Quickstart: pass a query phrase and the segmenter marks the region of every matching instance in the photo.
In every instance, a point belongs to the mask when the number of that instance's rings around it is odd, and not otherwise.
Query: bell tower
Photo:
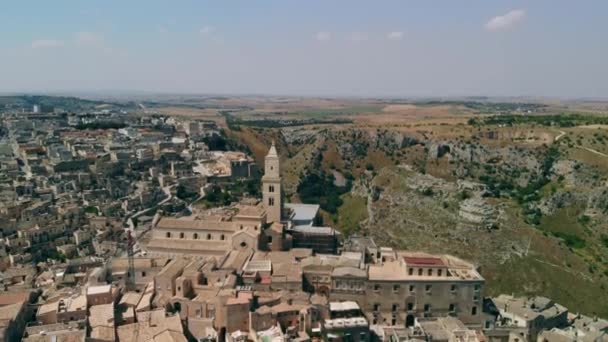
[[[282,200],[282,183],[280,175],[280,165],[279,158],[275,146],[274,139],[268,153],[265,158],[264,175],[262,179],[263,187],[262,191],[263,195],[263,199],[267,214],[267,222],[280,222],[282,217],[282,211],[283,207]]]

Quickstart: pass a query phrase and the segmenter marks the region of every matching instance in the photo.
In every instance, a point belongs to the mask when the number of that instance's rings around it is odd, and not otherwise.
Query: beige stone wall
[[[370,319],[379,323],[390,324],[403,324],[406,316],[410,314],[418,317],[437,317],[454,315],[468,325],[480,325],[483,319],[482,314],[483,285],[481,281],[473,282],[456,280],[452,281],[441,281],[369,282],[366,289],[367,297],[367,303],[363,308],[366,313],[371,313]]]

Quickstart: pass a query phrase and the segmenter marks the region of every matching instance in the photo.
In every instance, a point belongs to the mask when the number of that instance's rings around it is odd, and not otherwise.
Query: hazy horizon
[[[600,1],[578,3],[563,1],[469,1],[467,5],[451,2],[386,1],[378,3],[357,0],[328,2],[316,0],[306,2],[262,1],[254,3],[243,1],[226,2],[184,1],[178,4],[161,1],[109,1],[71,2],[61,0],[32,4],[25,1],[6,5],[0,13],[0,36],[3,42],[0,48],[0,93],[111,93],[251,95],[258,96],[398,97],[542,97],[566,99],[608,99],[607,45],[600,43],[608,30],[603,14],[608,10],[608,3]]]

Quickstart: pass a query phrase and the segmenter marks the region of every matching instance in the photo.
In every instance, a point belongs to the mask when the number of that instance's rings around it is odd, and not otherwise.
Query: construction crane
[[[134,251],[135,239],[132,235],[131,230],[127,230],[127,248],[128,264],[126,284],[126,288],[128,291],[132,291],[136,290],[135,281]]]

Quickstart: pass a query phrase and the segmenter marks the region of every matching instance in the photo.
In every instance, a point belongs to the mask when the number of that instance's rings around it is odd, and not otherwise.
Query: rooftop
[[[319,211],[320,206],[317,204],[311,204],[289,203],[285,203],[284,207],[292,210],[292,216],[291,218],[293,221],[304,222],[304,221],[312,223],[312,222],[317,215]]]
[[[95,305],[90,307],[89,323],[91,327],[105,326],[106,327],[114,327],[114,309],[113,304],[104,304],[102,305]]]
[[[270,260],[249,260],[251,261],[247,262],[243,268],[244,273],[245,272],[271,272],[272,270],[272,264]]]
[[[543,316],[545,319],[549,319],[565,312],[567,312],[567,308],[544,297],[516,297],[509,295],[502,294],[497,297],[492,298],[492,300],[497,309],[503,314],[507,313],[515,315],[527,320],[532,320],[539,316]]]
[[[102,294],[111,293],[112,289],[112,285],[100,285],[98,286],[91,286],[87,288],[87,295],[93,295]]]
[[[437,267],[445,267],[444,261],[440,259],[442,258],[434,257],[410,257],[404,256],[403,258],[407,265],[408,266],[414,266]]]
[[[359,310],[360,308],[358,304],[356,302],[352,301],[346,301],[344,302],[330,302],[329,305],[329,310],[332,311],[342,311]]]

